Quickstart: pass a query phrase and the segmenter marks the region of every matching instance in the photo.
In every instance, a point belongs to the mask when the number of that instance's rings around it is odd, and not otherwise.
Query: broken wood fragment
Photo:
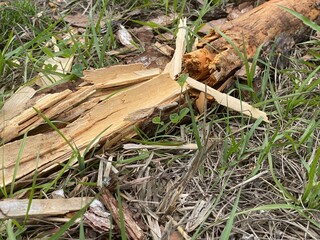
[[[81,78],[85,81],[90,83],[95,84],[105,83],[107,80],[117,78],[118,75],[121,74],[131,73],[135,71],[139,71],[147,69],[143,66],[143,64],[138,63],[140,64],[121,65],[117,65],[109,67],[99,69],[91,70],[85,70],[83,73],[84,76]]]
[[[96,88],[106,88],[117,87],[139,83],[150,79],[160,74],[161,72],[162,71],[158,68],[154,68],[156,69],[149,69],[143,70],[133,71],[129,73],[119,74],[114,78],[106,79],[103,82],[95,84]]]
[[[36,94],[36,90],[30,87],[27,86],[19,88],[6,102],[5,102],[3,106],[0,110],[0,126],[2,126],[3,125],[5,121],[9,120],[18,115],[23,111],[24,111],[27,106],[28,101]]]
[[[79,210],[91,202],[94,198],[84,197],[75,197],[77,198],[62,199],[64,198],[56,199],[32,199],[29,211],[28,211],[29,199],[6,199],[0,202],[0,219],[19,218],[24,218],[28,212],[28,215],[30,218],[35,217],[40,217],[58,215],[62,215],[71,212],[77,211]]]
[[[68,89],[60,93],[48,94],[46,95],[39,100],[31,107],[25,110],[21,113],[15,117],[4,123],[0,128],[0,137],[2,140],[2,142],[7,142],[16,137],[22,134],[22,131],[27,131],[29,126],[36,122],[39,118],[34,108],[38,109],[41,112],[60,101],[67,96],[73,92]]]
[[[188,85],[200,91],[205,92],[209,95],[213,97],[214,97],[215,101],[220,104],[231,109],[244,114],[250,117],[257,119],[261,117],[263,121],[269,123],[269,122],[268,118],[265,112],[261,111],[258,109],[253,107],[247,103],[231,96],[224,93],[218,91],[208,86],[189,77],[186,81]]]
[[[122,134],[130,135],[134,130],[133,126],[147,116],[143,114],[142,119],[135,119],[135,121],[131,121],[127,118],[135,112],[142,109],[152,109],[169,99],[175,98],[181,93],[181,88],[177,82],[171,79],[168,74],[161,74],[151,80],[123,91],[99,103],[81,117],[60,130],[69,142],[76,147],[81,154],[88,148],[94,147],[94,144],[90,144],[94,138],[97,142],[109,140],[110,142],[119,141],[124,135]],[[39,158],[38,167],[39,171],[50,168],[69,159],[73,155],[73,151],[65,140],[56,132],[49,132],[28,137],[20,159],[20,166],[16,174],[17,179],[32,173],[36,167],[36,160],[39,153]],[[20,150],[23,140],[13,141],[0,147],[0,162],[4,163],[0,172],[0,185],[3,186],[11,183],[18,154]],[[32,116],[37,113],[33,112]]]
[[[303,15],[313,21],[319,17],[320,11],[316,1],[312,0],[271,0],[247,12],[233,21],[227,22],[219,27],[219,31],[212,29],[211,33],[205,36],[198,44],[199,49],[184,56],[184,60],[185,72],[189,73],[190,77],[203,82],[210,86],[214,86],[224,81],[231,75],[243,64],[237,52],[227,40],[218,32],[220,31],[228,37],[240,51],[244,51],[244,46],[248,58],[252,58],[256,52],[257,48],[262,44],[266,42],[271,41],[283,34],[297,40],[301,39],[301,37],[305,37],[306,29],[308,29],[300,20],[278,6],[283,6],[291,9]]]
[[[45,122],[37,113],[35,109],[39,111],[47,117],[47,118],[52,119],[57,115],[70,109],[77,104],[78,104],[89,96],[93,94],[95,91],[94,87],[89,87],[84,87],[77,91],[73,93],[69,90],[66,90],[60,93],[50,94],[46,95],[35,103],[34,105],[17,116],[11,119],[2,126],[0,128],[0,137],[3,142],[7,142],[35,128]]]

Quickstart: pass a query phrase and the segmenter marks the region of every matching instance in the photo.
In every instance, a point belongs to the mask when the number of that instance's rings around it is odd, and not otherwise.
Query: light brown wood
[[[106,100],[99,103],[81,117],[71,123],[61,131],[71,144],[73,144],[82,154],[86,148],[94,147],[90,143],[93,139],[97,138],[97,142],[111,141],[119,135],[122,136],[123,132],[127,134],[133,131],[133,126],[140,120],[131,121],[127,118],[135,112],[142,109],[151,109],[155,107],[159,104],[180,94],[181,89],[179,85],[166,74],[162,74],[149,81],[140,84],[124,91]],[[18,179],[33,172],[36,167],[36,158],[39,153],[39,160],[38,164],[39,170],[48,168],[69,159],[72,155],[72,150],[57,132],[50,132],[43,134],[38,134],[27,138],[25,147],[24,147],[16,177]],[[0,147],[0,162],[3,164],[0,170],[0,186],[6,185],[11,183],[14,169],[22,142],[22,140],[8,143]]]
[[[265,122],[269,123],[268,117],[267,116],[265,112],[261,111],[258,109],[253,107],[247,103],[231,96],[224,93],[222,93],[208,86],[189,77],[186,81],[190,87],[191,87],[206,93],[214,98],[216,102],[228,108],[244,114],[255,119],[257,119],[261,117]]]
[[[156,69],[149,69],[143,70],[133,71],[129,73],[124,73],[119,74],[115,77],[110,79],[106,78],[103,82],[95,84],[96,88],[109,88],[122,86],[135,84],[144,81],[148,80],[160,74],[161,72],[162,71],[158,68],[154,68]]]
[[[138,71],[145,70],[145,68],[142,64],[138,63],[140,64],[122,65],[118,65],[105,68],[98,69],[92,70],[85,70],[83,73],[84,77],[82,79],[87,82],[95,84],[104,83],[109,79],[113,79],[117,77],[119,74],[123,74],[130,73],[134,71]]]
[[[243,40],[244,42],[247,55],[250,59],[255,54],[258,47],[265,42],[273,40],[281,34],[297,39],[301,38],[305,33],[306,27],[301,21],[278,6],[284,6],[302,14],[313,21],[319,17],[320,13],[317,1],[313,0],[271,0],[251,10],[234,20],[224,24],[219,27],[220,31],[227,35],[240,50],[243,51]],[[237,69],[242,65],[242,63],[237,53],[225,38],[221,37],[218,32],[212,29],[212,32],[203,38],[198,45],[199,50],[186,54],[184,58],[185,72],[188,72],[192,78],[202,81],[212,87],[219,82],[223,81]]]
[[[178,28],[179,26],[179,29],[176,40],[176,47],[174,55],[172,59],[166,66],[164,70],[164,73],[169,73],[172,79],[174,79],[178,73],[179,74],[181,72],[182,64],[182,57],[185,52],[186,46],[186,33],[187,35],[186,22],[187,22],[186,18],[183,18],[180,22]]]
[[[30,107],[15,117],[4,123],[0,128],[0,137],[2,142],[6,142],[20,135],[21,135],[20,131],[33,123],[38,120],[37,113],[33,108],[40,110],[38,111],[43,111],[53,105],[60,101],[67,96],[73,92],[68,89],[60,93],[48,94],[46,95],[39,100],[31,107]]]
[[[4,104],[4,105],[0,110],[0,126],[3,126],[4,123],[9,120],[18,115],[23,111],[24,111],[27,106],[27,104],[31,98],[35,95],[36,91],[32,88],[27,86],[26,87],[22,87],[17,90]]]
[[[80,88],[77,92],[72,93],[72,90],[66,90],[60,93],[46,95],[35,103],[33,106],[27,109],[23,112],[17,116],[6,122],[4,126],[0,130],[0,136],[3,142],[7,142],[35,128],[45,121],[39,116],[35,110],[36,109],[45,115],[47,118],[52,119],[57,115],[70,109],[74,106],[82,101],[95,92],[95,88],[91,86],[89,87],[84,87]]]
[[[71,212],[80,210],[82,208],[93,200],[93,198],[85,197],[86,198],[76,197],[77,198],[61,199],[32,199],[32,200],[28,214],[29,218],[36,217],[40,217],[58,215],[62,215]],[[29,201],[29,199],[7,199],[0,201],[0,219],[17,218],[24,218],[27,212]]]

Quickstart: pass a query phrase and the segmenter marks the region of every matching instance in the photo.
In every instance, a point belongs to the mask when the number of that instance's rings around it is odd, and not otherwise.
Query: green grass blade
[[[15,185],[16,177],[18,170],[20,166],[20,161],[22,157],[23,152],[25,147],[28,132],[26,132],[23,137],[22,142],[19,149],[18,155],[16,160],[13,174],[12,179],[11,185],[10,188],[10,197],[13,197],[13,193]]]
[[[239,202],[241,194],[241,190],[243,189],[240,189],[237,195],[237,197],[234,204],[230,215],[226,225],[223,231],[220,239],[223,240],[228,240],[230,239],[230,235],[232,228],[232,227],[236,212]]]
[[[286,7],[278,5],[278,7],[279,7],[283,9],[291,14],[302,21],[304,24],[308,26],[314,30],[318,32],[320,31],[320,26],[303,15]]]
[[[24,220],[24,225],[25,225],[29,215],[29,211],[30,211],[33,198],[36,187],[36,182],[38,175],[38,171],[39,155],[39,149],[38,152],[36,160],[36,167],[34,171],[32,185],[29,198],[26,214]]]
[[[119,215],[120,227],[121,239],[123,240],[127,240],[127,236],[126,231],[124,219],[123,207],[122,206],[121,195],[119,187],[117,189],[117,197],[118,203]]]
[[[41,118],[43,118],[46,123],[59,134],[70,147],[72,149],[74,157],[75,156],[76,156],[79,164],[80,170],[83,169],[85,165],[84,160],[80,155],[80,154],[77,148],[72,145],[71,143],[60,130],[60,129],[55,126],[53,122],[37,109],[35,108],[33,108]]]
[[[302,201],[305,203],[308,199],[313,188],[315,178],[317,170],[317,165],[319,164],[320,158],[320,147],[318,147],[318,148],[315,155],[313,160],[312,161],[308,175],[308,182],[306,186],[305,190],[302,197]]]
[[[269,151],[268,156],[268,160],[270,171],[271,174],[273,179],[276,184],[276,185],[284,196],[288,199],[292,201],[293,203],[298,204],[299,204],[299,201],[290,193],[286,190],[280,182],[275,175],[273,167],[273,162],[271,153]]]
[[[92,202],[90,202],[76,213],[75,213],[71,219],[60,228],[58,232],[57,232],[52,236],[48,239],[53,240],[60,240],[61,238],[66,232],[75,222],[75,221],[83,215],[91,203]]]
[[[12,221],[10,218],[7,222],[6,226],[6,230],[7,234],[9,240],[16,240],[16,238],[13,230]]]
[[[21,46],[12,51],[5,54],[5,58],[8,59],[12,57],[13,56],[17,57],[19,56],[27,50],[25,49],[28,49],[36,44],[37,46],[37,44],[45,42],[45,38],[46,39],[50,38],[52,30],[53,30],[60,21],[57,21],[49,26],[49,27],[32,39],[32,40]]]
[[[239,151],[237,155],[238,160],[240,160],[242,156],[246,149],[250,139],[252,136],[257,127],[260,125],[263,120],[263,118],[261,117],[259,117],[252,126],[245,136],[241,143]]]
[[[314,119],[312,119],[309,124],[305,130],[303,134],[299,139],[298,147],[299,146],[300,146],[307,141],[317,128],[319,128],[320,122],[320,121],[315,122],[317,121]],[[316,116],[318,119],[318,114]]]

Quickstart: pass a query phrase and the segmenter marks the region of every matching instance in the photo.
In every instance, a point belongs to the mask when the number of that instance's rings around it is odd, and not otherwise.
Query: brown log
[[[320,14],[319,1],[311,0],[271,0],[255,8],[236,19],[222,25],[219,30],[229,37],[238,48],[243,52],[243,41],[245,44],[246,53],[249,58],[254,56],[258,47],[265,42],[273,40],[283,34],[296,40],[301,38],[304,35],[307,28],[300,20],[278,6],[283,6],[300,13],[311,20],[317,20]],[[190,76],[211,86],[223,81],[242,65],[242,63],[235,49],[216,31],[212,29],[211,33],[205,36],[198,45],[199,49],[184,56],[184,60],[185,72],[188,72]]]

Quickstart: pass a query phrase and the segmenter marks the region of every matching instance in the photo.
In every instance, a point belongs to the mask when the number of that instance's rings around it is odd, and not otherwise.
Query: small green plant
[[[156,131],[156,135],[165,132],[165,133],[170,131],[170,126],[174,126],[178,124],[186,117],[189,112],[189,109],[187,108],[182,108],[178,113],[174,113],[170,114],[169,118],[170,122],[169,120],[166,124],[161,118],[161,115],[153,118],[152,121],[152,123],[158,126],[157,130]]]

